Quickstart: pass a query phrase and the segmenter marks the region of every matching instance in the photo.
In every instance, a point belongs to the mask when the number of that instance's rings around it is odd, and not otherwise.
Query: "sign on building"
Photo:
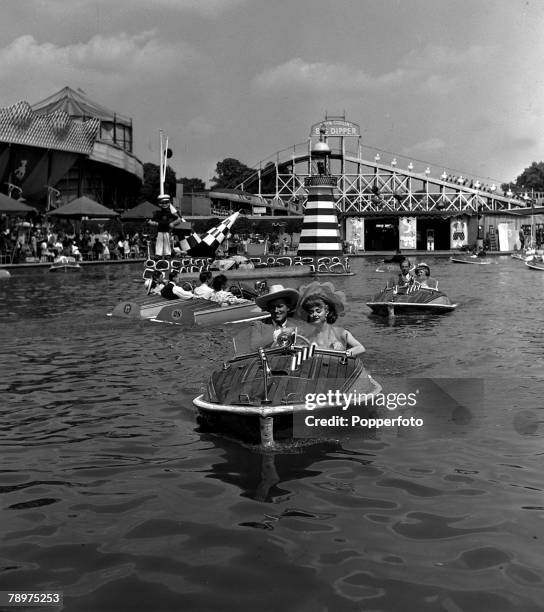
[[[355,253],[360,250],[364,250],[365,246],[365,229],[364,218],[352,217],[346,221],[346,240],[350,248],[350,252]]]
[[[311,128],[310,137],[319,137],[321,128],[325,128],[325,136],[330,137],[360,137],[360,126],[352,122],[340,119],[328,119],[315,124]]]
[[[399,249],[416,249],[417,245],[417,221],[416,217],[399,217]]]
[[[461,219],[451,218],[450,221],[450,248],[454,249],[458,249],[465,245],[468,245],[468,225],[466,219]]]

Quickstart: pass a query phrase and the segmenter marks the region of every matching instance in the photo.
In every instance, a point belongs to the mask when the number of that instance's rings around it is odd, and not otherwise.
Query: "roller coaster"
[[[528,207],[528,202],[510,191],[504,192],[497,186],[475,176],[461,176],[425,162],[416,161],[419,170],[409,158],[362,146],[359,127],[341,117],[330,118],[326,117],[325,121],[314,125],[309,140],[278,152],[271,157],[258,163],[254,174],[236,187],[257,195],[273,209],[285,209],[291,213],[303,214],[307,193],[304,181],[315,172],[316,160],[312,159],[312,138],[317,132],[316,126],[326,126],[329,131],[327,137],[330,150],[329,172],[338,177],[335,201],[339,214],[345,217],[354,217],[384,215],[453,214],[481,214],[486,212],[524,208]],[[330,126],[336,124],[342,126],[345,131],[353,131],[348,135],[338,135]],[[350,151],[345,147],[353,143],[354,137],[357,141],[355,151]]]

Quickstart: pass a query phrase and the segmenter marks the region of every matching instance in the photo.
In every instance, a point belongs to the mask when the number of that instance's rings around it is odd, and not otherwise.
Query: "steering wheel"
[[[311,346],[312,343],[311,343],[309,339],[304,336],[300,335],[297,335],[296,340],[296,344],[294,345],[298,346],[299,344],[299,342],[301,342],[303,346]]]
[[[308,346],[312,343],[305,337],[297,334],[296,340],[296,344],[292,341],[294,332],[290,331],[285,331],[280,333],[276,340],[275,339],[275,344],[280,347],[290,348],[299,345],[299,341],[301,341],[303,346],[305,345]]]

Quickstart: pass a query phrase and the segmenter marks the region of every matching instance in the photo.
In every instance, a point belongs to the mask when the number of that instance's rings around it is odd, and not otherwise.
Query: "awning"
[[[80,218],[84,217],[93,218],[106,218],[117,217],[118,213],[85,196],[82,196],[65,205],[58,208],[48,213],[50,216],[54,216],[70,218]]]
[[[263,198],[254,194],[238,190],[223,189],[225,190],[214,190],[209,192],[209,197],[215,199],[219,199],[242,203],[246,203],[252,205],[269,205],[269,203]]]
[[[0,193],[0,214],[6,214],[10,213],[15,214],[25,214],[31,212],[36,212],[36,209],[24,203],[14,199],[4,194]]]

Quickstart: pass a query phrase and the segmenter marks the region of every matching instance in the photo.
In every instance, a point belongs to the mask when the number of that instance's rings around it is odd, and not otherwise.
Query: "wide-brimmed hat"
[[[330,282],[321,283],[314,280],[311,284],[300,287],[300,297],[297,308],[297,315],[304,319],[306,313],[303,308],[304,304],[310,297],[315,298],[319,298],[325,302],[333,305],[338,316],[344,316],[347,300],[344,292],[335,290],[334,285]]]
[[[415,268],[416,270],[419,269],[425,268],[430,275],[430,266],[423,262],[420,263],[418,263]]]
[[[296,289],[290,288],[286,288],[280,284],[270,286],[269,293],[259,296],[255,300],[256,304],[263,310],[266,310],[269,303],[274,300],[279,299],[284,299],[288,304],[288,306],[291,311],[295,309],[299,299],[299,293]]]

